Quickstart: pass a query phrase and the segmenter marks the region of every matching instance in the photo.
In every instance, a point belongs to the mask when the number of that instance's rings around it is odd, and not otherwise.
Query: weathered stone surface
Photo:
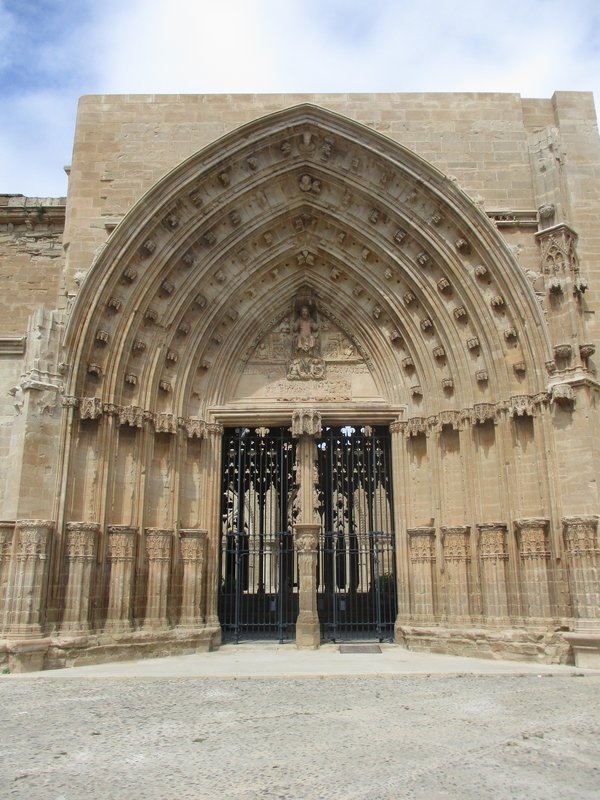
[[[152,97],[85,97],[79,108],[68,200],[0,197],[0,277],[11,284],[0,319],[0,566],[1,625],[9,643],[61,633],[45,663],[57,664],[87,657],[118,657],[121,644],[96,643],[94,637],[142,635],[135,647],[157,653],[174,630],[211,629],[210,642],[219,642],[218,597],[223,584],[222,437],[224,427],[291,429],[298,448],[285,527],[322,525],[323,476],[315,469],[314,449],[331,425],[390,426],[390,524],[377,534],[396,541],[396,565],[384,577],[397,577],[397,636],[418,646],[564,660],[573,656],[561,632],[599,633],[597,440],[600,435],[596,366],[600,269],[597,196],[600,155],[592,98],[586,93],[557,92],[551,100],[528,100],[515,95],[351,95]],[[299,630],[315,646],[319,638],[314,577],[319,548],[297,547],[289,589],[300,607]],[[353,497],[343,499],[340,514],[351,526]],[[35,659],[13,648],[13,661]],[[24,546],[37,529],[35,553]]]

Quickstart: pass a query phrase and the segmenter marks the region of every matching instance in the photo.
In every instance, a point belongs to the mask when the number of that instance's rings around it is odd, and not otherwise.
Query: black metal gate
[[[298,609],[297,562],[293,540],[295,443],[287,429],[278,430],[237,428],[225,430],[223,452],[222,521],[220,556],[219,616],[224,638],[239,642],[241,638],[275,638],[282,642],[294,637]]]
[[[360,429],[347,426],[342,428],[326,428],[318,445],[318,461],[322,530],[319,549],[317,603],[321,625],[322,638],[331,640],[348,639],[392,639],[397,609],[395,546],[393,526],[393,502],[391,481],[389,431],[385,428],[366,426]]]

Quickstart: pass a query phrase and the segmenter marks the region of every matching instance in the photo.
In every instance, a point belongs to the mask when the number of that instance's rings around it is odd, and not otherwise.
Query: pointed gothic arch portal
[[[408,627],[443,622],[460,627],[481,612],[474,565],[477,543],[470,533],[494,524],[514,562],[516,547],[506,536],[504,487],[494,479],[505,459],[513,416],[534,415],[547,390],[539,364],[553,363],[543,315],[531,286],[494,225],[454,182],[410,150],[354,121],[306,104],[257,120],[223,137],[170,172],[136,204],[115,229],[83,280],[71,311],[64,341],[69,400],[60,530],[77,520],[95,521],[108,584],[98,581],[95,626],[151,631],[172,628],[199,629],[211,644],[218,643],[225,618],[239,631],[241,606],[224,595],[252,591],[257,603],[264,601],[267,579],[298,589],[278,601],[300,645],[316,646],[320,640],[319,613],[327,635],[343,633],[342,607],[350,594],[382,594],[366,613],[355,602],[354,619],[367,615],[377,634],[389,630],[397,603],[396,636]],[[259,448],[262,430],[288,429],[291,423],[295,462],[285,461],[286,480],[268,488],[236,483],[222,449],[223,432],[245,427]],[[366,469],[367,443],[340,433],[349,420],[356,430],[372,428],[386,448],[385,480],[362,484],[339,478],[345,466],[330,458],[337,446],[328,431],[337,430],[344,452],[360,453]],[[489,618],[501,626],[521,613],[513,574],[488,570],[492,584]],[[120,572],[111,566],[112,539],[131,537],[131,564]],[[478,479],[489,488],[485,516],[474,498]],[[285,491],[296,517],[275,509]],[[246,507],[260,497],[261,529]]]

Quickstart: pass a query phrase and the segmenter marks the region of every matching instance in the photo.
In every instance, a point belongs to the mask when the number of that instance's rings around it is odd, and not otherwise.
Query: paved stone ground
[[[457,677],[376,677],[216,679],[71,678],[65,682],[41,677],[0,682],[1,722],[0,797],[54,800],[134,800],[166,798],[314,799],[478,798],[598,798],[600,794],[600,676],[501,676],[484,675]]]

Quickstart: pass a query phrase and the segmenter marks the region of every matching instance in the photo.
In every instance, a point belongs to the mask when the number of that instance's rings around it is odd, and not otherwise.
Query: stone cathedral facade
[[[600,148],[591,94],[558,92],[549,100],[524,99],[515,94],[242,96],[89,96],[80,100],[67,199],[0,195],[0,544],[0,664],[12,670],[47,669],[101,660],[190,652],[255,635],[316,648],[322,640],[389,639],[414,649],[556,663],[600,664],[599,418],[596,344],[600,329]]]

